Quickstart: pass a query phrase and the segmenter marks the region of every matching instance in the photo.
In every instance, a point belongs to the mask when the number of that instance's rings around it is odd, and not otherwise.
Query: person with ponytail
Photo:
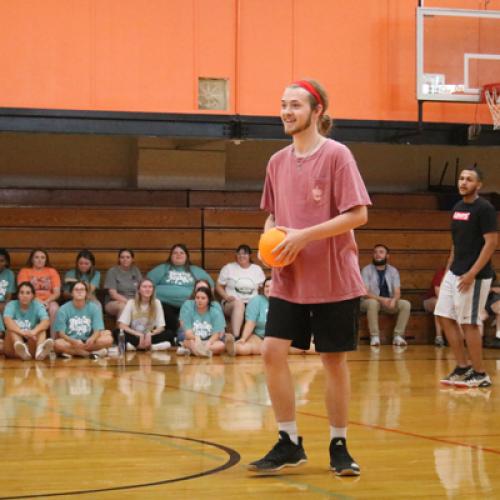
[[[321,85],[313,80],[299,80],[286,87],[281,98],[281,118],[285,133],[293,138],[292,144],[274,154],[268,163],[261,208],[269,213],[263,231],[276,227],[286,233],[286,238],[275,248],[277,259],[291,264],[273,268],[268,313],[262,350],[267,383],[279,431],[279,440],[269,453],[248,465],[250,470],[266,473],[305,463],[307,459],[296,422],[293,382],[287,359],[289,347],[309,350],[313,333],[316,351],[320,354],[325,373],[326,403],[330,429],[329,452],[330,468],[337,475],[360,475],[360,467],[348,452],[346,440],[350,386],[347,353],[357,348],[360,299],[366,292],[358,265],[358,254],[353,230],[367,222],[367,207],[371,202],[353,156],[346,146],[327,137],[333,124],[327,113],[329,102],[327,94]]]

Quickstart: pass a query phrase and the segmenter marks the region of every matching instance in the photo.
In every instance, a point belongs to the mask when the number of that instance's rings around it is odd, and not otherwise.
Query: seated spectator
[[[18,284],[25,281],[31,282],[35,290],[36,297],[45,307],[49,315],[51,330],[51,336],[54,337],[54,331],[53,327],[59,306],[57,301],[60,297],[61,287],[61,282],[59,274],[50,264],[48,253],[42,249],[34,249],[30,254],[27,263],[27,267],[20,269],[17,279]]]
[[[446,269],[442,267],[435,272],[431,285],[424,298],[423,303],[423,307],[425,311],[433,315],[434,319],[435,329],[435,345],[438,347],[443,347],[445,343],[440,323],[437,316],[434,316],[434,311],[439,293],[440,286],[445,274]]]
[[[89,284],[89,290],[88,299],[93,301],[100,305],[100,303],[96,297],[96,291],[99,287],[100,283],[100,272],[95,267],[95,257],[91,251],[84,249],[79,252],[76,257],[75,268],[68,270],[64,275],[63,296],[65,300],[72,300],[71,288],[74,283],[79,280],[83,280]]]
[[[118,264],[109,269],[106,274],[104,286],[107,291],[105,310],[108,315],[118,318],[125,307],[129,299],[133,299],[137,291],[138,285],[142,278],[141,271],[134,265],[134,252],[129,249],[120,249],[118,253]]]
[[[271,287],[271,278],[266,278],[263,284],[262,293],[255,296],[249,301],[245,311],[245,318],[246,320],[241,337],[236,343],[233,334],[226,334],[225,344],[227,352],[230,356],[239,355],[248,355],[261,354],[262,342],[264,337],[269,305],[269,295]]]
[[[47,333],[49,329],[50,325],[49,317],[46,309],[35,297],[35,289],[31,282],[20,282],[18,289],[17,300],[10,301],[6,306],[4,312],[4,319],[6,334],[4,345],[4,352],[7,358],[18,358],[26,361],[31,359],[42,360],[46,358],[53,349],[54,343],[52,339],[47,337]]]
[[[187,301],[185,301],[181,308],[181,312],[184,307],[185,310],[189,308],[190,311],[194,311],[195,305],[194,297],[196,292],[199,288],[204,287],[210,288],[213,297],[213,291],[208,280],[200,279],[195,281],[193,293]],[[180,325],[177,334],[177,341],[179,345],[177,350],[177,354],[182,355],[189,355],[191,352],[182,346],[182,342],[185,338],[183,329]],[[223,312],[220,304],[215,298],[211,301],[210,308],[213,309],[217,309],[223,316]]]
[[[82,280],[78,280],[72,286],[72,300],[62,305],[58,312],[55,325],[55,329],[58,337],[55,342],[55,351],[64,357],[69,358],[73,356],[88,358],[103,357],[107,355],[107,348],[111,346],[113,342],[110,330],[105,330],[104,325],[102,311],[93,301],[87,301],[88,290],[88,283]]]
[[[169,341],[173,343],[178,333],[180,309],[182,305],[193,293],[195,281],[199,279],[205,280],[210,284],[210,288],[213,288],[214,284],[212,279],[205,270],[200,267],[191,264],[189,252],[186,245],[177,243],[171,248],[169,257],[166,262],[157,266],[150,271],[147,276],[152,281],[156,288],[156,296],[161,301],[164,312],[167,333]]]
[[[407,344],[404,336],[410,313],[411,305],[409,301],[401,299],[400,280],[399,271],[388,263],[389,255],[389,250],[384,244],[376,244],[373,250],[373,262],[362,269],[362,277],[368,293],[361,303],[361,311],[367,313],[368,325],[371,338],[370,346],[380,346],[380,334],[378,318],[379,310],[390,314],[397,314],[397,319],[393,334],[393,344],[397,346],[403,346]]]
[[[118,320],[118,328],[124,331],[127,344],[127,350],[146,350],[157,351],[166,350],[172,345],[167,339],[165,328],[165,320],[161,303],[155,296],[155,289],[151,280],[146,278],[141,280],[135,298],[128,301]]]
[[[16,285],[14,273],[10,268],[10,254],[6,249],[0,248],[0,314],[3,313],[6,303],[11,299],[12,293],[14,293],[16,289]]]
[[[216,290],[219,295],[222,299],[222,304],[224,312],[231,322],[231,331],[235,338],[239,338],[245,315],[245,307],[248,302],[258,294],[259,287],[263,284],[265,277],[263,270],[259,265],[252,263],[251,258],[251,250],[249,246],[242,244],[236,250],[235,257],[236,261],[227,264],[222,267],[217,281]]]
[[[485,310],[482,315],[482,320],[486,321],[490,315],[495,317],[494,323],[496,327],[496,332],[495,337],[492,341],[487,347],[491,348],[500,349],[500,288],[495,278],[495,283],[490,289],[486,303]]]
[[[225,321],[224,316],[218,308],[211,307],[213,297],[211,289],[206,287],[201,287],[195,292],[194,303],[194,308],[190,307],[189,301],[181,308],[180,319],[185,337],[183,343],[183,347],[188,349],[193,354],[197,356],[210,357],[214,354],[219,354],[225,351],[225,345],[222,339],[225,328]]]

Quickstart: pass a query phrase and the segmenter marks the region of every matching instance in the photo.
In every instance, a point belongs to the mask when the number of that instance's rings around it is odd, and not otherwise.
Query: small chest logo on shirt
[[[453,220],[466,221],[468,221],[470,217],[470,212],[463,212],[455,211],[453,215]]]

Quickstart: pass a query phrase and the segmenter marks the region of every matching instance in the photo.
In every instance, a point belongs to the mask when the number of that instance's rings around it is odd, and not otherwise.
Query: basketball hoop
[[[493,83],[484,85],[481,91],[481,102],[485,102],[487,103],[491,113],[493,121],[493,126],[494,130],[500,130],[500,83]]]

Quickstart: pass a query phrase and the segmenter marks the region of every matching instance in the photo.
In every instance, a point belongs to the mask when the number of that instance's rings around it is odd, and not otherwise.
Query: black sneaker
[[[455,383],[455,387],[472,388],[478,388],[476,387],[482,388],[489,387],[492,385],[490,377],[484,372],[480,373],[473,370],[471,370],[463,380],[457,381]]]
[[[329,449],[330,455],[330,464],[331,470],[335,472],[336,475],[345,476],[356,476],[360,475],[360,468],[348,452],[345,438],[338,437],[331,440]]]
[[[307,462],[307,457],[304,450],[301,437],[298,438],[298,445],[292,442],[288,434],[283,431],[279,431],[279,439],[278,441],[267,455],[260,459],[249,464],[248,469],[252,471],[265,472],[269,472],[278,471],[285,467],[295,467]]]
[[[448,375],[440,380],[441,383],[445,385],[456,385],[456,383],[461,381],[466,378],[469,374],[473,372],[471,366],[463,367],[456,366],[454,370]]]

